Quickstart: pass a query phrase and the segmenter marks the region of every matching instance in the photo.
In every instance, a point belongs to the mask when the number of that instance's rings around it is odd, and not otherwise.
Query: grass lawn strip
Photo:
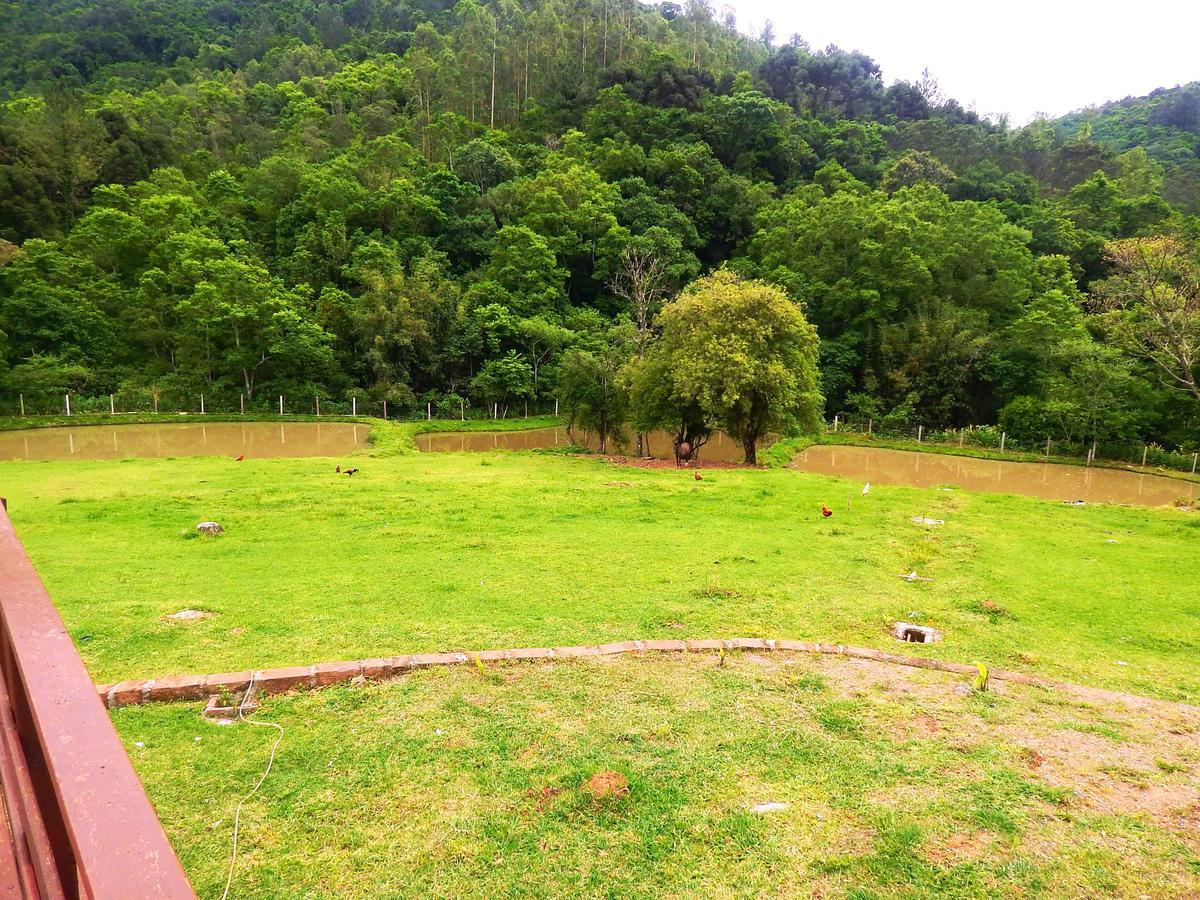
[[[1186,711],[1090,702],[1025,685],[998,682],[988,694],[963,693],[963,676],[839,658],[750,652],[703,658],[614,656],[533,664],[501,663],[420,670],[393,681],[268,697],[259,715],[287,729],[274,773],[244,812],[242,854],[234,884],[238,897],[475,895],[479,896],[844,895],[913,897],[1074,896],[1189,897],[1200,891],[1200,718]],[[205,724],[195,703],[116,709],[113,718],[201,897],[218,893],[226,872],[233,806],[261,771],[270,738],[263,729]],[[584,786],[595,774],[613,771],[627,779],[629,793],[596,800]]]

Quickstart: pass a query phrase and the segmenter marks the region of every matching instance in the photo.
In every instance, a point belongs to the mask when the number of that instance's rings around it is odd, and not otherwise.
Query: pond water
[[[418,449],[425,452],[512,450],[546,449],[558,446],[585,446],[593,450],[598,450],[598,441],[595,435],[576,430],[573,438],[567,435],[565,428],[543,428],[510,432],[463,432],[430,433],[419,435],[416,439]],[[700,460],[728,462],[741,462],[745,456],[741,444],[722,433],[716,433],[701,449],[699,455]],[[672,436],[663,430],[648,434],[648,455],[662,459],[674,459]],[[636,438],[631,436],[623,441],[608,440],[607,452],[616,455],[631,455],[636,453]]]
[[[1177,479],[1112,469],[1051,464],[998,461],[938,454],[852,446],[818,445],[801,452],[792,463],[793,467],[809,472],[845,477],[863,482],[922,487],[946,486],[975,491],[1020,494],[1058,501],[1076,501],[1142,505],[1168,505],[1181,498],[1193,500],[1200,496],[1200,484]]]
[[[215,423],[143,424],[57,427],[0,432],[0,460],[53,460],[76,459],[89,460],[202,456],[245,456],[252,458],[339,456],[366,446],[369,426],[346,423]]]

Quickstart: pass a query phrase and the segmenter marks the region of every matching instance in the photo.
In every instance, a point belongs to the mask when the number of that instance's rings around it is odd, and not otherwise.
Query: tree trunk
[[[757,465],[756,456],[756,437],[743,437],[744,459],[744,464],[753,466]]]
[[[494,128],[495,124],[495,109],[497,62],[498,20],[493,15],[493,38],[491,68],[491,85],[489,105],[489,128]]]

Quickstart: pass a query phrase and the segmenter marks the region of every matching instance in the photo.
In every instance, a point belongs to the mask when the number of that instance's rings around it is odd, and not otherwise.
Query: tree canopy
[[[1066,437],[1136,437],[1181,447],[1200,444],[1200,401],[1186,388],[1187,368],[1153,327],[1156,305],[1129,248],[1165,249],[1177,274],[1192,270],[1200,253],[1200,168],[1196,84],[1017,128],[978,116],[942,94],[931,77],[890,83],[869,55],[742,31],[702,0],[652,6],[628,0],[48,0],[5,7],[0,38],[0,406],[19,393],[142,391],[208,394],[214,404],[276,394],[369,395],[400,406],[545,404],[614,371],[632,428],[663,421],[693,448],[715,427],[743,428],[697,393],[682,404],[656,347],[672,317],[655,318],[690,282],[723,270],[781,290],[819,336],[819,387],[830,413],[864,413],[936,428],[1010,421]],[[721,275],[703,290],[741,295]],[[795,415],[769,427],[808,427],[811,417]]]

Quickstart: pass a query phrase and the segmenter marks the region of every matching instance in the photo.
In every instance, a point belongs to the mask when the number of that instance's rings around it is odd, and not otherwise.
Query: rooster
[[[699,472],[695,472],[694,475],[694,480],[699,481],[703,480],[702,476]]]
[[[340,474],[341,474],[342,470],[341,469],[340,464],[338,464],[335,469],[335,473]]]
[[[822,503],[821,509],[821,513],[824,518],[828,518],[833,515],[833,511],[826,505]]]
[[[347,468],[342,474],[352,477],[359,472],[359,468]]]
[[[242,454],[237,457],[235,461],[239,462],[244,461],[246,455]]]

